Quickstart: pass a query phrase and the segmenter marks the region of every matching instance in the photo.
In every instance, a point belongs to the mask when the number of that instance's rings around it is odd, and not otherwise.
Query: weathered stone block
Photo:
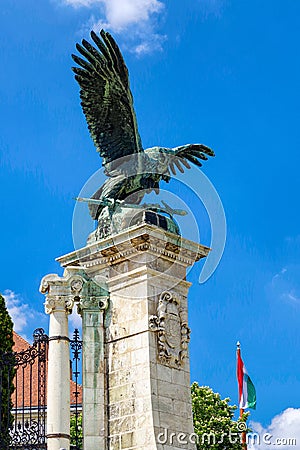
[[[124,449],[128,449],[132,448],[136,446],[136,441],[135,437],[136,437],[134,432],[128,432],[130,433],[125,433],[121,435],[121,448]]]

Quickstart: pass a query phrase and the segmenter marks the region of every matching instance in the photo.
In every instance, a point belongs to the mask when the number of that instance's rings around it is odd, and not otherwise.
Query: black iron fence
[[[82,339],[80,339],[79,330],[75,329],[73,337],[70,341],[70,348],[72,356],[72,378],[74,382],[74,387],[73,394],[75,402],[71,407],[71,450],[82,450],[82,391],[80,390],[81,366]]]
[[[47,356],[49,339],[42,328],[37,328],[33,334],[33,344],[21,352],[8,352],[0,355],[0,450],[47,450],[46,435],[46,428],[47,400],[46,396],[47,386]],[[76,329],[70,342],[70,348],[72,356],[71,413],[71,450],[82,450],[82,393],[80,384],[81,378],[81,359],[82,343],[78,330]]]
[[[0,392],[4,393],[0,398],[0,422],[1,426],[0,441],[0,446],[1,450],[41,450],[46,449],[46,382],[48,337],[40,327],[33,332],[33,345],[20,352],[11,352],[0,355]]]

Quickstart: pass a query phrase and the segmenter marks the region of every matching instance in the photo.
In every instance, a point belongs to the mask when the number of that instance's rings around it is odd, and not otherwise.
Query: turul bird
[[[110,208],[116,203],[124,202],[134,205],[139,205],[145,194],[154,191],[158,194],[160,181],[170,182],[171,173],[175,175],[177,169],[181,172],[191,167],[189,162],[201,167],[201,160],[207,160],[209,156],[214,156],[214,152],[208,147],[202,144],[188,144],[173,148],[153,147],[144,150],[138,130],[137,122],[129,80],[129,73],[120,50],[114,39],[109,33],[102,30],[99,35],[92,31],[91,36],[94,46],[83,38],[82,45],[77,44],[76,48],[82,57],[71,55],[78,67],[73,67],[75,78],[79,84],[82,109],[86,118],[88,128],[97,150],[102,158],[103,165],[108,178],[104,183],[94,194],[89,204],[90,213],[93,219],[98,220],[104,208],[110,204]]]

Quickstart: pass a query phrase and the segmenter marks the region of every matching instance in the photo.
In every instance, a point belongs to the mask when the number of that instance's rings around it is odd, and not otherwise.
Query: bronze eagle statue
[[[200,144],[188,144],[173,148],[154,147],[144,150],[138,129],[136,116],[133,104],[133,98],[130,87],[128,70],[120,50],[114,39],[109,33],[102,30],[99,35],[92,31],[91,38],[95,45],[91,45],[87,40],[82,39],[82,45],[77,43],[76,47],[81,56],[71,55],[77,66],[72,68],[80,88],[81,105],[88,124],[88,128],[97,150],[102,158],[105,174],[109,177],[93,196],[89,203],[89,207],[92,218],[98,221],[104,208],[108,206],[112,207],[117,202],[124,202],[134,205],[139,205],[145,194],[154,191],[159,194],[159,185],[160,181],[170,182],[171,173],[176,174],[176,168],[183,173],[185,166],[188,170],[191,163],[201,167],[201,160],[207,160],[209,156],[214,156],[214,152],[207,146]]]

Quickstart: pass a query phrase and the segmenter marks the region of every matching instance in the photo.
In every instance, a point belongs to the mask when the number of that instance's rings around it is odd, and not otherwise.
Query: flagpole
[[[242,448],[245,450],[247,450],[247,446],[246,431],[242,431]],[[237,345],[237,358],[241,357],[240,356],[241,351],[240,348],[240,343],[238,340]],[[240,419],[241,419],[244,413],[244,409],[242,408],[240,408]]]
[[[247,450],[247,446],[246,431],[243,431],[242,434],[242,445],[243,449]],[[241,419],[244,413],[244,409],[240,409],[240,417]]]

